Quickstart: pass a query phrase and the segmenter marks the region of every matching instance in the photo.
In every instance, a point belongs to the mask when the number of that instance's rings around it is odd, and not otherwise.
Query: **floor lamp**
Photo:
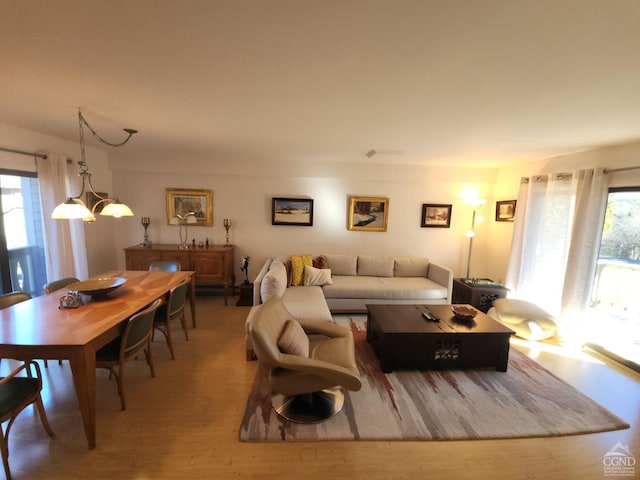
[[[470,266],[474,236],[475,236],[475,223],[483,221],[483,216],[478,214],[478,211],[483,204],[486,203],[486,199],[473,199],[468,202],[473,206],[473,211],[472,218],[471,227],[466,234],[469,239],[469,244],[467,260],[466,278],[470,280]]]

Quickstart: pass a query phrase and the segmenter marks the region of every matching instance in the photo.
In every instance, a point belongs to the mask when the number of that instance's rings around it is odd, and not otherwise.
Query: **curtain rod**
[[[0,147],[0,151],[4,151],[6,152],[24,155],[36,157],[44,159],[48,158],[46,154],[43,154],[13,149],[2,147]]]
[[[632,166],[630,167],[625,167],[613,169],[604,169],[604,173],[612,173],[626,171],[640,169],[640,166]]]

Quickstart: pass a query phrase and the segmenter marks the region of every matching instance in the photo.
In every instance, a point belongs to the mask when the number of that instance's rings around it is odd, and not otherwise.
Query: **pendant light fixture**
[[[118,200],[103,196],[97,193],[92,185],[91,176],[86,163],[84,136],[84,131],[83,126],[86,125],[95,137],[101,142],[110,146],[117,147],[124,145],[138,131],[131,129],[123,129],[128,135],[122,142],[115,144],[107,141],[100,137],[92,127],[87,123],[79,108],[78,115],[81,156],[81,160],[77,162],[80,168],[79,176],[82,178],[82,187],[80,193],[76,196],[67,198],[67,200],[56,207],[51,214],[51,218],[56,219],[81,219],[86,222],[93,222],[96,220],[95,213],[97,206],[104,204],[102,209],[99,215],[116,217],[133,216],[133,213],[129,207]],[[98,200],[93,206],[90,211],[82,199],[85,191],[91,192]]]

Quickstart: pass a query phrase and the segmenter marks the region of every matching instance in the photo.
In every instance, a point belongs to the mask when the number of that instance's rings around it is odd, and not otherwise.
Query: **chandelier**
[[[66,201],[58,205],[51,214],[51,218],[56,219],[81,219],[86,222],[93,222],[96,220],[95,213],[98,205],[104,205],[99,215],[116,217],[133,216],[131,209],[117,199],[106,197],[97,193],[92,185],[91,176],[86,163],[84,136],[84,131],[83,126],[86,125],[94,136],[101,142],[110,146],[117,147],[124,145],[138,131],[131,129],[123,129],[128,135],[121,143],[112,143],[105,140],[90,126],[83,116],[79,108],[78,113],[81,159],[77,162],[80,168],[78,175],[82,178],[82,187],[80,193],[76,196],[72,197],[68,197]],[[98,200],[94,204],[91,210],[87,207],[82,198],[86,191],[91,192]]]

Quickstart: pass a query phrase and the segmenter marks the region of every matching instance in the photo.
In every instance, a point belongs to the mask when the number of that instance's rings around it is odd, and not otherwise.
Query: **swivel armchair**
[[[298,321],[288,311],[279,297],[273,297],[258,307],[250,325],[249,330],[257,358],[261,365],[269,370],[272,390],[272,406],[279,415],[288,420],[300,423],[316,423],[329,419],[342,410],[344,402],[342,387],[355,392],[362,387],[355,358],[353,335],[350,330],[342,326],[324,321]]]

